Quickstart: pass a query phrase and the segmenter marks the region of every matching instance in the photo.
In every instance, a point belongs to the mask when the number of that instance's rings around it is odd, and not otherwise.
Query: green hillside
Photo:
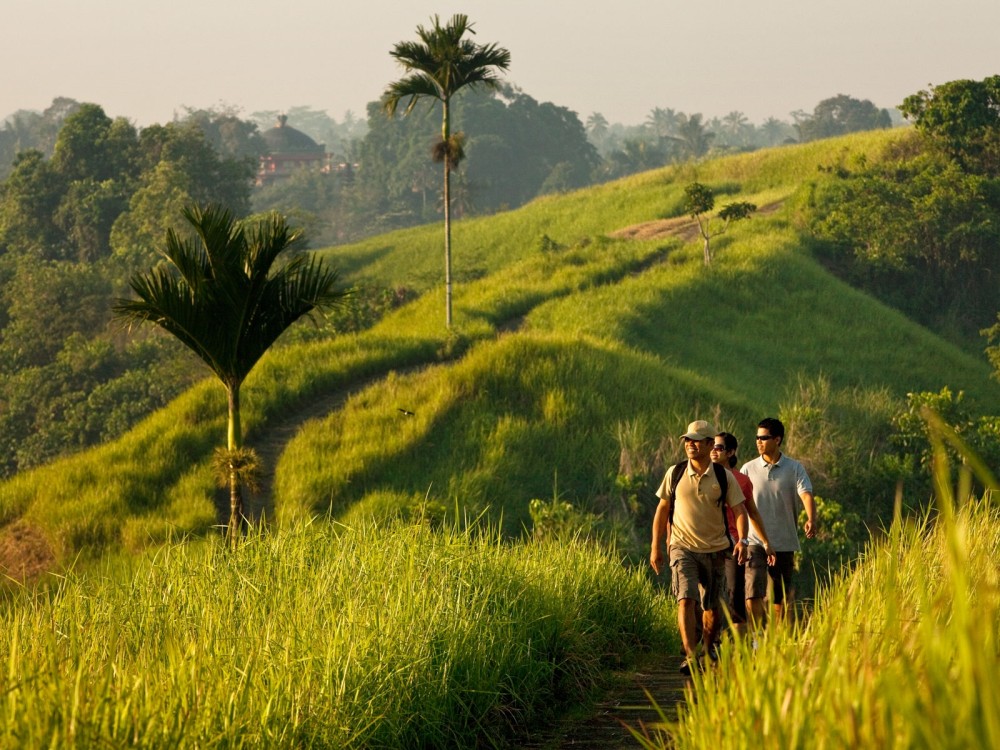
[[[886,426],[909,392],[950,388],[985,410],[1000,402],[1000,387],[983,357],[973,357],[833,278],[809,253],[790,200],[819,167],[862,153],[874,158],[897,134],[880,132],[726,158],[696,167],[665,169],[580,192],[539,200],[517,211],[459,222],[454,228],[455,329],[444,330],[441,228],[421,227],[322,252],[353,281],[407,287],[420,295],[362,334],[280,347],[265,358],[244,389],[244,426],[275,472],[253,504],[281,523],[329,512],[341,519],[420,513],[435,518],[490,513],[513,535],[530,523],[530,500],[559,498],[601,516],[626,516],[645,529],[644,508],[628,507],[619,484],[623,457],[640,458],[650,478],[673,454],[680,429],[693,418],[713,418],[744,441],[762,416],[790,413],[789,453],[814,459],[817,477],[835,479],[837,464],[822,464],[831,450],[847,459],[871,454],[865,439],[884,441]],[[0,486],[0,518],[8,560],[17,560],[19,539],[50,567],[116,550],[136,551],[180,535],[207,535],[217,521],[208,456],[224,438],[225,400],[220,386],[206,381],[117,441],[14,478]],[[696,179],[730,200],[749,200],[765,208],[716,241],[716,262],[707,270],[681,210],[684,187]],[[850,487],[842,482],[816,488],[823,497],[850,504],[851,497],[830,497],[829,489]]]

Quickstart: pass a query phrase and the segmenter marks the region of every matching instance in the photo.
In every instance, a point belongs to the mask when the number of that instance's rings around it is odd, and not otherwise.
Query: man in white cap
[[[718,431],[706,420],[698,420],[689,424],[682,437],[687,460],[669,467],[656,494],[660,499],[653,521],[650,563],[657,575],[664,570],[664,545],[668,548],[672,592],[678,602],[678,621],[686,658],[681,667],[681,673],[689,674],[698,664],[696,611],[699,600],[702,608],[702,640],[709,657],[715,657],[711,646],[715,641],[716,630],[722,623],[723,594],[725,590],[725,560],[731,553],[743,564],[747,547],[748,523],[742,490],[729,469],[711,461],[711,449]],[[729,539],[725,510],[728,505],[734,511],[739,540]]]

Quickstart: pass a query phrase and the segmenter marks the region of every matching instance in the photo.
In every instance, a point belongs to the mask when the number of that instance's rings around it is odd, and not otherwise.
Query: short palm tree
[[[228,439],[223,458],[228,469],[230,516],[227,532],[231,544],[236,545],[243,516],[243,486],[248,459],[243,447],[240,413],[240,388],[254,366],[281,334],[300,317],[344,302],[348,292],[336,286],[339,274],[308,254],[293,254],[286,262],[281,256],[301,243],[302,233],[289,227],[284,217],[273,213],[254,223],[237,221],[229,210],[216,206],[185,208],[183,214],[194,233],[184,239],[172,229],[168,230],[163,254],[167,262],[132,277],[129,283],[137,298],[118,300],[113,309],[116,317],[130,323],[152,322],[172,334],[202,359],[221,381],[228,395]]]
[[[446,326],[450,329],[452,322],[451,234],[451,214],[450,173],[463,157],[463,134],[451,132],[451,102],[454,95],[463,88],[483,85],[493,89],[498,86],[497,70],[507,71],[510,64],[510,52],[494,44],[478,45],[465,36],[474,32],[466,14],[455,14],[444,27],[437,16],[432,17],[433,27],[417,26],[418,41],[398,42],[389,53],[408,72],[404,77],[388,85],[383,95],[383,107],[388,116],[394,116],[401,100],[408,97],[404,114],[409,114],[420,99],[428,98],[440,102],[443,108],[441,139],[434,147],[434,159],[444,163],[443,201],[445,232]]]

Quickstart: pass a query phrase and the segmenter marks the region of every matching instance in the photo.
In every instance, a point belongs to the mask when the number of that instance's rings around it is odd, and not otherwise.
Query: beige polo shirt
[[[710,464],[705,474],[698,474],[688,460],[685,474],[678,482],[674,498],[673,521],[670,544],[696,552],[715,552],[727,549],[730,543],[727,534],[727,527],[724,510],[719,504],[721,489],[714,470]],[[745,501],[736,477],[726,468],[728,476],[727,503],[734,508]],[[669,468],[655,495],[661,499],[668,494],[672,473],[679,467],[675,464]]]

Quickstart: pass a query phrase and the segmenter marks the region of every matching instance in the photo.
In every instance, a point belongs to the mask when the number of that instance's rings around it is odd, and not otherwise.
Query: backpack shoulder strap
[[[670,507],[668,515],[668,523],[672,524],[676,499],[676,489],[681,478],[687,469],[688,461],[685,459],[672,467],[667,496],[670,500]]]
[[[688,462],[689,461],[685,460],[674,465],[669,485],[669,495],[672,502],[675,498],[676,490],[680,480],[687,468]]]
[[[717,463],[713,463],[714,471],[715,469],[716,478],[720,486],[721,492],[719,500],[719,504],[725,508],[728,491],[728,473],[723,465]]]

